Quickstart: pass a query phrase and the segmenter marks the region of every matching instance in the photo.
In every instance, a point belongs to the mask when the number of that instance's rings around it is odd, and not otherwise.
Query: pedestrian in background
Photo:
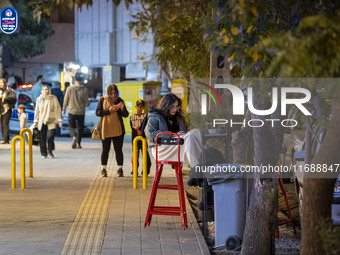
[[[54,158],[53,152],[52,152],[55,148],[54,139],[56,131],[56,124],[58,123],[59,127],[62,127],[61,110],[60,105],[57,99],[57,97],[51,94],[49,86],[43,84],[41,91],[41,95],[37,99],[34,116],[34,124],[40,132],[40,138],[39,136],[40,144],[40,151],[42,158],[50,157],[48,158]]]
[[[28,128],[28,121],[27,116],[25,112],[25,105],[21,104],[18,107],[18,117],[20,124],[20,128],[21,130],[25,128]]]
[[[10,77],[8,79],[7,83],[7,87],[12,88],[14,88],[15,90],[16,86],[16,82],[15,77],[13,72]]]
[[[137,100],[136,103],[135,107],[137,111],[137,113],[130,116],[130,124],[132,132],[132,144],[133,146],[133,142],[136,137],[141,135],[141,132],[138,130],[142,123],[146,115],[146,114],[142,112],[144,111],[145,107],[145,101],[143,100]],[[139,152],[142,151],[142,141],[138,141],[137,144],[137,169],[139,166]],[[147,174],[149,174],[150,173],[151,163],[150,157],[148,151],[146,156],[147,158]],[[133,165],[133,155],[131,161]],[[133,174],[133,171],[130,173]],[[143,172],[140,173],[143,174]]]
[[[75,83],[67,89],[64,99],[63,110],[63,114],[67,113],[66,112],[66,108],[68,107],[68,113],[69,131],[72,138],[72,148],[75,149],[76,147],[81,148],[81,140],[83,132],[85,115],[85,110],[86,106],[89,102],[88,97],[88,91],[85,86],[81,84],[83,80],[82,76],[76,75],[75,78]],[[74,131],[77,127],[77,133]]]
[[[2,78],[0,78],[0,111],[1,119],[2,139],[1,144],[9,144],[10,137],[9,136],[9,123],[15,104],[17,100],[16,95],[13,89],[11,88],[6,87],[6,79]]]
[[[25,105],[21,104],[18,107],[18,117],[20,125],[20,130],[23,130],[24,128],[28,128],[28,121],[27,116],[25,112]],[[28,135],[29,134],[25,133],[25,138],[27,142],[28,140]]]
[[[106,95],[100,98],[96,111],[96,115],[101,117],[101,134],[102,146],[101,161],[102,169],[101,173],[102,177],[107,177],[107,163],[111,144],[111,140],[114,147],[118,169],[117,173],[118,177],[123,177],[123,161],[124,161],[122,148],[125,134],[125,129],[122,117],[128,117],[129,115],[123,100],[119,96],[118,87],[114,84],[109,84],[106,88]]]
[[[53,86],[51,90],[51,94],[56,96],[60,105],[61,109],[63,108],[64,95],[61,89],[61,83],[57,81]],[[61,134],[61,130],[59,126],[57,124],[56,129],[56,136],[60,136]]]
[[[45,80],[44,81],[44,76],[42,75],[38,75],[37,77],[37,81],[34,85],[32,89],[32,93],[33,101],[34,105],[36,105],[37,98],[41,95],[41,89],[43,84],[42,84]]]
[[[56,81],[51,89],[51,94],[56,96],[61,107],[61,108],[63,107],[64,95],[61,89],[61,83],[57,81],[57,83]]]
[[[67,90],[70,85],[70,83],[69,82],[65,82],[64,85],[64,90],[63,93],[65,97],[65,95]]]

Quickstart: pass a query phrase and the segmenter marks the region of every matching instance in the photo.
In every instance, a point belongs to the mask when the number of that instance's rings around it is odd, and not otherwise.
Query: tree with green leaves
[[[218,16],[217,20],[212,21],[208,19],[204,27],[205,37],[210,48],[225,56],[227,61],[235,68],[239,68],[246,77],[311,77],[315,78],[324,77],[338,77],[340,68],[339,47],[339,7],[335,1],[219,1],[215,6]],[[267,204],[275,194],[275,183],[270,184],[267,179],[257,179],[257,192],[252,194],[251,204],[247,218],[246,234],[243,241],[242,254],[274,254],[273,239],[276,222],[272,220],[276,213],[275,209],[266,212],[260,202]],[[332,194],[332,189],[335,179],[305,179],[302,227],[302,247],[301,254],[320,254],[324,252],[316,219],[330,218],[330,210]],[[335,163],[339,156],[339,137],[335,130],[335,126],[340,124],[338,119],[339,113],[338,108],[339,102],[336,87],[330,88],[332,95],[327,99],[332,101],[332,115],[326,137],[320,150],[311,163]],[[261,147],[263,140],[276,134],[275,128],[258,135],[254,129],[255,163],[261,156],[268,155],[264,162],[269,162],[269,155],[277,155],[279,151],[270,146]],[[256,227],[262,218],[267,216],[272,223],[260,229]]]
[[[150,29],[154,38],[154,43],[157,49],[154,57],[164,70],[170,68],[172,72],[177,72],[179,75],[188,80],[193,77],[209,77],[209,53],[203,41],[200,23],[201,19],[210,15],[205,8],[207,1],[203,0],[199,1],[190,1],[180,0],[174,1],[168,0],[164,1],[160,0],[144,0],[140,2],[142,10],[133,15],[134,21],[129,24],[131,30],[133,30],[138,36],[148,34]]]
[[[131,23],[131,27],[139,35],[151,30],[158,50],[156,56],[160,63],[182,73],[184,77],[208,77],[209,53],[205,46],[216,54],[224,55],[233,72],[250,78],[295,77],[338,77],[340,68],[339,47],[340,32],[339,27],[339,5],[336,0],[321,1],[317,0],[299,1],[231,0],[227,1],[189,0],[163,1],[143,0],[141,3],[143,10],[135,15],[135,22]],[[257,178],[255,184],[258,191],[251,203],[247,219],[246,234],[243,241],[242,254],[274,254],[274,235],[276,223],[276,184],[274,179],[265,179]],[[334,179],[321,180],[307,179],[305,191],[304,215],[302,221],[302,254],[321,254],[325,252],[316,223],[310,225],[315,219],[330,218],[331,187]],[[340,125],[338,95],[334,86],[328,100],[332,101],[332,113],[327,134],[320,150],[311,163],[333,163],[339,159],[340,139],[336,132],[336,127]],[[273,163],[278,155],[283,133],[279,128],[267,128],[254,132],[254,147],[255,163]],[[50,3],[54,6],[65,4],[93,4],[90,0],[72,1],[52,1],[34,0],[39,3],[38,10],[43,10]],[[267,100],[257,101],[258,107],[265,107]],[[211,12],[216,11],[216,19],[211,20]],[[268,141],[265,147],[263,141]]]

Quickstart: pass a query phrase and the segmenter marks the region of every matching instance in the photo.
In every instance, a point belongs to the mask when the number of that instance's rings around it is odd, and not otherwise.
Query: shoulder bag
[[[92,135],[91,136],[93,140],[101,140],[101,127],[102,117],[100,117],[98,124],[98,125],[91,130]]]

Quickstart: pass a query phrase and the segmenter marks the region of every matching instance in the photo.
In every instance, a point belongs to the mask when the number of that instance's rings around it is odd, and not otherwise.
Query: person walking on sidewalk
[[[136,103],[135,107],[137,111],[137,113],[130,116],[130,124],[132,132],[132,146],[134,140],[137,136],[141,136],[141,132],[138,130],[147,114],[143,113],[143,112],[145,108],[145,101],[143,100],[137,100]],[[142,141],[138,141],[137,144],[137,170],[139,166],[139,152],[142,151]],[[149,174],[150,173],[151,163],[150,157],[148,151],[146,156],[147,158],[147,174]],[[131,161],[133,165],[133,155]],[[133,174],[133,171],[130,173]],[[144,172],[140,173],[143,174],[143,173]]]
[[[101,170],[102,177],[107,177],[107,170],[106,170],[109,152],[112,140],[113,144],[116,156],[116,160],[118,167],[117,173],[118,177],[123,177],[123,152],[122,150],[125,132],[125,128],[124,126],[122,117],[128,117],[129,115],[123,100],[119,96],[118,87],[114,84],[109,84],[106,88],[106,95],[100,98],[96,111],[96,115],[101,117],[101,131],[102,149],[101,158],[102,172]]]
[[[69,129],[70,135],[73,139],[72,144],[72,148],[75,149],[76,147],[81,148],[81,140],[84,128],[85,110],[86,105],[89,103],[88,96],[88,91],[86,87],[81,84],[83,80],[82,76],[76,75],[75,78],[75,83],[67,89],[64,99],[63,108],[63,114],[67,113],[66,112],[66,108],[68,107],[68,115]],[[77,135],[75,130],[77,127]]]
[[[33,102],[35,106],[36,105],[37,99],[41,94],[41,89],[43,84],[42,84],[45,80],[44,81],[44,76],[42,75],[38,75],[37,77],[37,81],[34,85],[31,91],[32,91]]]
[[[53,152],[52,152],[55,148],[54,139],[56,131],[56,124],[58,123],[59,127],[62,127],[61,110],[60,105],[56,97],[50,93],[50,89],[48,85],[43,85],[41,89],[41,95],[37,98],[34,116],[34,124],[40,132],[39,143],[40,141],[40,151],[42,158],[50,157],[48,158],[54,158]],[[45,147],[47,142],[47,148]]]
[[[17,100],[16,95],[13,89],[11,88],[6,87],[6,79],[2,78],[0,78],[0,113],[1,119],[2,139],[1,144],[9,144],[10,137],[9,134],[9,123],[13,110],[15,104]]]
[[[51,94],[56,96],[61,107],[61,110],[63,107],[64,95],[61,89],[61,85],[60,82],[56,81],[54,85],[51,90]],[[60,129],[58,125],[56,127],[56,136],[60,136],[61,134],[61,127]]]

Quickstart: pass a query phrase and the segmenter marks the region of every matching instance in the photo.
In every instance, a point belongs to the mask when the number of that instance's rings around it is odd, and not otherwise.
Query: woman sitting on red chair
[[[153,110],[148,113],[148,120],[145,129],[145,133],[148,140],[149,147],[151,147],[152,154],[155,159],[155,153],[156,153],[154,140],[159,132],[170,132],[177,133],[180,137],[184,139],[184,143],[181,147],[180,154],[180,161],[188,164],[192,167],[196,166],[199,162],[199,158],[202,150],[202,139],[199,130],[192,130],[187,133],[186,124],[181,107],[182,103],[181,99],[171,92],[161,99],[158,109]],[[178,161],[178,147],[171,145],[160,145],[158,148],[158,160]],[[158,138],[169,138],[169,135],[164,134],[160,134]]]

